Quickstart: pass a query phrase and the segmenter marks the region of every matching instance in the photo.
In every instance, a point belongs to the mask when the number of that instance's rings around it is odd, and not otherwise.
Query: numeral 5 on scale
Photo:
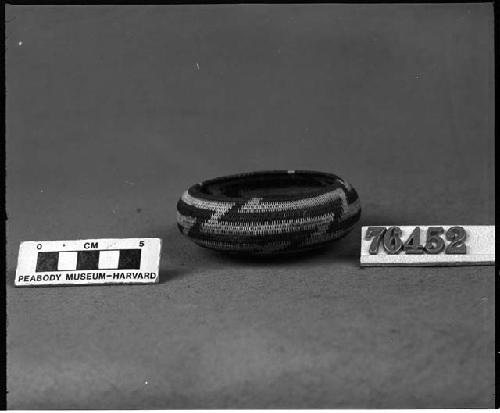
[[[402,230],[398,227],[368,227],[366,232],[365,239],[368,240],[372,239],[369,248],[369,254],[374,255],[378,254],[380,243],[388,255],[398,254],[402,252],[406,254],[438,254],[444,251],[445,254],[467,254],[467,248],[465,243],[466,237],[466,232],[464,228],[460,226],[449,227],[446,233],[443,227],[428,227],[426,235],[425,243],[421,245],[421,231],[420,227],[415,227],[409,237],[404,241],[402,239]],[[446,246],[443,236],[450,243]]]

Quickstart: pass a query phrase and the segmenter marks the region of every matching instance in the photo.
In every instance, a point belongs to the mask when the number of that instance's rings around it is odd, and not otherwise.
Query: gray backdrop
[[[303,256],[263,261],[231,259],[196,246],[180,234],[175,225],[176,201],[186,187],[201,180],[230,173],[264,169],[312,169],[336,173],[350,181],[359,192],[363,208],[362,224],[494,224],[494,84],[493,15],[492,4],[394,5],[321,5],[117,6],[6,6],[7,132],[7,189],[8,407],[12,409],[203,408],[494,407],[494,267],[359,269],[360,225],[347,238],[329,248]],[[21,240],[55,240],[97,237],[162,237],[161,284],[148,286],[116,286],[16,289],[13,282],[18,247]]]

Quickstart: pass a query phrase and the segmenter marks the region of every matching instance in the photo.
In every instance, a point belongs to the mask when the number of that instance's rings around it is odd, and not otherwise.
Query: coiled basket
[[[317,247],[342,237],[349,232],[360,218],[361,210],[359,198],[356,191],[348,182],[333,174],[310,171],[281,171],[277,170],[247,173],[216,178],[194,185],[184,192],[177,204],[177,221],[179,230],[198,245],[216,250],[249,254],[274,254],[298,251]]]

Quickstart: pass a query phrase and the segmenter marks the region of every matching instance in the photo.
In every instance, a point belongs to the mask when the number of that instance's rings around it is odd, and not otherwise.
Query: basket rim
[[[306,199],[328,193],[340,187],[346,189],[347,185],[346,181],[335,174],[310,170],[263,170],[257,171],[234,174],[218,177],[206,180],[191,186],[187,191],[190,196],[200,199],[213,201],[226,202],[247,202],[253,199],[258,198],[262,198],[262,202],[274,202],[294,201]],[[257,177],[275,176],[278,175],[283,175],[283,179],[288,176],[306,176],[309,178],[318,178],[318,182],[324,186],[308,190],[304,190],[301,194],[283,195],[272,195],[264,194],[260,197],[258,195],[234,197],[223,195],[215,195],[204,191],[204,189],[211,185],[215,185],[225,183],[232,181],[240,185],[244,185],[247,180]],[[325,179],[332,182],[328,184],[324,182]]]

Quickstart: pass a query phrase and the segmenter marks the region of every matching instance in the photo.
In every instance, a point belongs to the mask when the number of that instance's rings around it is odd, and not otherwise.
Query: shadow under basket
[[[182,195],[177,204],[177,223],[180,231],[198,245],[215,250],[243,254],[267,255],[301,251],[322,246],[347,234],[360,218],[361,208],[357,192],[347,181],[333,174],[311,171],[261,171],[215,178],[192,186]]]

